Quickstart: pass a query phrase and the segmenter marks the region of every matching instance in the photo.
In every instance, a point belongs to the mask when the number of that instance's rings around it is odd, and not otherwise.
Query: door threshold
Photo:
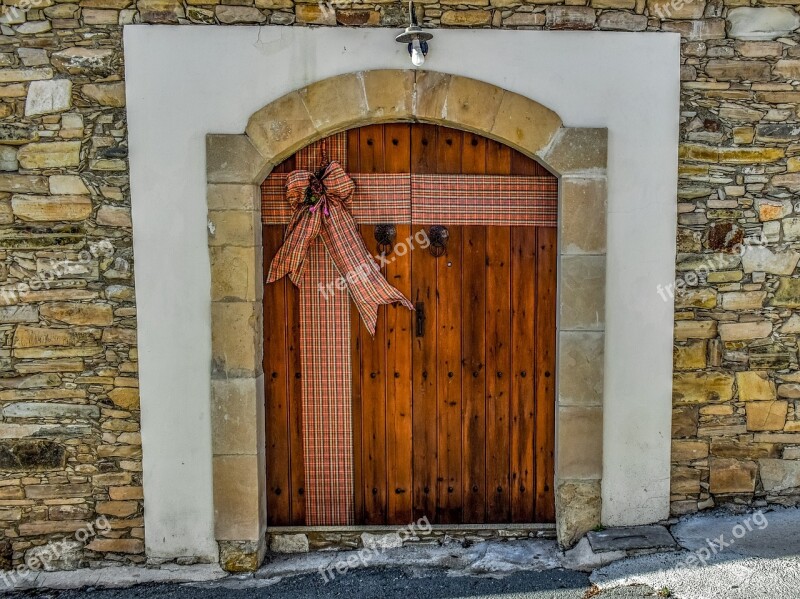
[[[556,539],[556,524],[473,524],[420,526],[416,522],[405,526],[380,525],[344,526],[282,526],[268,527],[267,532],[270,550],[274,553],[292,553],[312,551],[334,551],[359,549],[368,546],[376,546],[385,548],[414,545],[439,545],[449,542],[472,543],[494,540],[529,539]]]

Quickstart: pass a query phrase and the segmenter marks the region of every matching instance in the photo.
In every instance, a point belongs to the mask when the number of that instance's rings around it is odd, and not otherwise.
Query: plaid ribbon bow
[[[319,235],[343,279],[365,325],[371,335],[375,334],[378,305],[398,302],[413,311],[413,305],[401,292],[389,284],[381,274],[378,265],[368,251],[358,232],[350,210],[355,184],[338,162],[333,161],[324,166],[316,173],[298,169],[288,175],[286,185],[287,197],[293,212],[283,244],[273,260],[267,278],[268,284],[288,274],[290,280],[300,288],[306,259],[310,245]]]

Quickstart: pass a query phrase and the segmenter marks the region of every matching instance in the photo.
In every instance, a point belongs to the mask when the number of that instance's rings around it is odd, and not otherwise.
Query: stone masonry
[[[57,567],[144,561],[135,307],[128,180],[122,30],[125,24],[250,24],[400,27],[408,21],[405,3],[394,1],[324,5],[286,0],[4,0],[0,20],[0,437],[0,568],[16,565],[49,540],[71,537],[102,514],[110,525],[90,537],[74,542]],[[677,32],[682,35],[682,96],[677,284],[665,280],[663,289],[637,289],[657,302],[676,294],[672,504],[677,515],[727,502],[791,504],[800,499],[800,377],[797,336],[800,331],[800,87],[800,16],[796,0],[765,0],[755,7],[745,0],[571,0],[564,2],[509,0],[418,0],[416,9],[424,26]]]

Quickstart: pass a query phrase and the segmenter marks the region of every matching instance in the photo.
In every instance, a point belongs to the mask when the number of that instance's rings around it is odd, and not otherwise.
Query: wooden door
[[[353,307],[351,320],[355,523],[404,525],[423,515],[438,524],[554,522],[554,492],[556,228],[471,225],[450,227],[446,252],[438,258],[422,247],[391,256],[382,273],[421,309],[414,313],[397,306],[380,307],[375,338],[369,336]],[[429,125],[387,124],[348,131],[348,168],[349,172],[442,174],[549,175],[540,165],[509,148],[476,135]],[[302,495],[302,450],[299,417],[299,387],[291,382],[298,376],[296,294],[289,282],[265,295],[265,321],[280,318],[287,323],[279,339],[265,338],[265,369],[267,384],[268,517],[270,525],[303,524]],[[264,226],[265,266],[280,246],[283,227]],[[378,254],[375,226],[359,226],[370,253]],[[429,226],[397,224],[396,240],[404,240]],[[280,168],[292,169],[291,160]],[[424,309],[424,322],[417,321]]]

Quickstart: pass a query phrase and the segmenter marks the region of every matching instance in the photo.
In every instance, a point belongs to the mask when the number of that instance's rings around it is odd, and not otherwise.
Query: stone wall
[[[135,327],[121,30],[123,24],[301,24],[399,27],[407,22],[406,6],[399,2],[340,4],[335,8],[283,0],[227,0],[223,2],[160,0],[5,0],[0,43],[0,370],[0,567],[19,563],[32,547],[73,533],[102,514],[111,526],[75,545],[62,565],[144,560]],[[515,0],[417,2],[418,15],[425,25],[549,29],[589,29],[680,32],[683,37],[683,105],[677,272],[681,286],[676,309],[673,511],[682,514],[729,501],[791,503],[800,495],[800,384],[796,338],[800,325],[800,279],[793,278],[800,255],[800,209],[792,193],[800,191],[800,17],[791,0],[753,9],[740,0],[592,0],[589,6]],[[658,302],[674,291],[667,280],[662,290],[640,289]],[[756,238],[741,255],[742,242]]]

